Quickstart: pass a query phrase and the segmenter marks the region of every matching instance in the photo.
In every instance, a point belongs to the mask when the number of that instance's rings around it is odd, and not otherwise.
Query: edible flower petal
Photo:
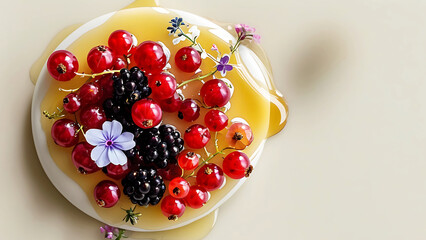
[[[216,66],[217,70],[221,73],[222,77],[224,77],[226,76],[226,72],[231,71],[233,68],[233,66],[229,64],[230,56],[226,54],[219,60],[219,62]]]
[[[127,163],[127,158],[123,151],[129,150],[133,148],[136,144],[134,140],[134,135],[129,132],[122,132],[123,128],[120,122],[114,120],[112,121],[105,121],[102,126],[102,130],[96,129],[90,129],[86,132],[85,137],[87,142],[95,147],[91,153],[91,159],[101,168],[106,166],[111,163],[115,165],[123,165]]]

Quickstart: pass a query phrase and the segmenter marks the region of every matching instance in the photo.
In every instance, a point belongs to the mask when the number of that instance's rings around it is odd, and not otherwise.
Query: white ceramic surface
[[[41,70],[36,84],[33,96],[31,113],[32,131],[36,150],[42,166],[47,175],[53,184],[64,196],[69,201],[80,210],[92,217],[100,221],[113,226],[128,230],[146,232],[153,230],[139,228],[125,224],[117,225],[102,219],[97,213],[90,202],[92,199],[87,197],[86,193],[82,190],[80,186],[59,169],[51,157],[47,145],[46,136],[42,128],[40,119],[41,115],[40,106],[49,88],[49,84],[52,79],[48,74],[45,64]],[[160,14],[164,13],[175,12],[185,19],[186,22],[193,25],[210,27],[215,35],[227,42],[232,41],[236,41],[233,36],[216,24],[206,19],[191,13],[185,11],[155,7],[154,9]],[[264,75],[265,68],[254,53],[249,48],[242,46],[240,50],[243,57],[242,60],[246,68],[249,69],[251,75],[255,78],[256,82],[250,84],[257,84],[255,88],[260,89],[268,84],[267,75]],[[56,48],[56,50],[65,49],[84,34],[101,25],[116,13],[112,12],[93,19],[79,27],[63,40]],[[247,178],[243,178],[218,202],[206,212],[186,221],[181,221],[172,226],[160,230],[168,230],[178,228],[189,224],[207,215],[219,207],[235,193],[242,185]],[[262,141],[251,158],[251,164],[255,167],[260,157],[266,141]],[[265,96],[269,96],[268,91],[264,89]]]

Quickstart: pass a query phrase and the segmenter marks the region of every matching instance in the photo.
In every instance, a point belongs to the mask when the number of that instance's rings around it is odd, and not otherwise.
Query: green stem
[[[195,40],[192,39],[184,33],[182,29],[180,27],[177,29],[179,29],[182,35],[190,41],[192,42],[192,45],[191,46],[196,44]]]
[[[77,75],[83,77],[89,77],[94,78],[98,76],[101,76],[107,74],[118,73],[121,71],[119,70],[108,70],[98,73],[92,74],[78,73],[74,73]]]
[[[200,76],[196,78],[190,79],[183,82],[178,85],[177,88],[179,88],[191,82],[202,80],[216,73],[217,71],[217,69],[205,75]]]
[[[221,154],[225,154],[224,151],[230,149],[236,149],[232,147],[226,147],[222,149],[223,150],[218,151],[215,153],[208,156],[206,160],[202,159],[202,163],[187,176],[184,178],[192,177],[198,169],[202,167],[204,165],[209,163],[207,162],[216,156],[216,155]]]
[[[124,236],[125,230],[123,229],[119,229],[119,232],[116,238],[116,240],[121,240],[122,237],[126,237]]]

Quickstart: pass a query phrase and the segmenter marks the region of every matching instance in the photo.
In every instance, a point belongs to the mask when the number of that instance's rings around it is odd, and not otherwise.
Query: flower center
[[[107,140],[105,143],[106,146],[110,146],[113,145],[113,141],[111,140]]]

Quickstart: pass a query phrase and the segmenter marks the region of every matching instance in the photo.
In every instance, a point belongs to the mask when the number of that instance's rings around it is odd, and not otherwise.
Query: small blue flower
[[[219,72],[221,72],[222,77],[224,77],[226,76],[226,72],[231,71],[233,68],[233,66],[229,64],[230,56],[228,55],[224,55],[220,60],[217,66],[216,67]]]
[[[167,30],[170,31],[170,34],[174,34],[179,29],[181,25],[185,25],[185,23],[184,23],[182,18],[175,17],[175,18],[170,21],[169,23],[171,23],[171,26],[167,27]]]
[[[97,166],[101,168],[106,166],[110,163],[117,165],[123,165],[127,163],[127,158],[123,151],[129,150],[135,147],[134,135],[129,132],[122,132],[123,128],[120,122],[113,120],[112,122],[108,121],[105,121],[102,126],[102,130],[98,129],[90,129],[86,132],[85,137],[87,142],[92,145],[96,147],[92,150],[91,155],[91,159],[96,162]]]

